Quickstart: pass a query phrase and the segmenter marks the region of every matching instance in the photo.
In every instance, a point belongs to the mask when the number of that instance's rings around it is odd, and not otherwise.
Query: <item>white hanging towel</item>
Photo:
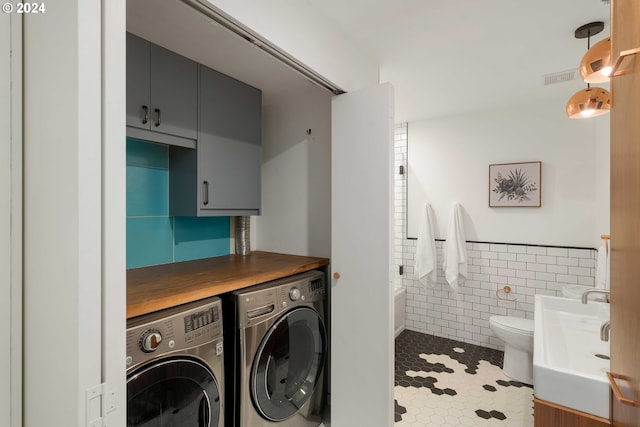
[[[447,282],[454,291],[457,292],[459,283],[463,282],[468,277],[466,242],[465,238],[461,208],[460,204],[456,202],[452,206],[450,214],[446,241],[444,251],[444,261],[443,266],[445,278]]]
[[[595,281],[595,288],[600,289],[609,290],[609,256],[603,243],[599,248],[597,254],[596,272]]]
[[[433,215],[431,206],[427,203],[423,207],[420,218],[417,246],[415,256],[415,271],[418,279],[424,286],[435,285],[437,278],[437,259],[434,234],[433,233]]]

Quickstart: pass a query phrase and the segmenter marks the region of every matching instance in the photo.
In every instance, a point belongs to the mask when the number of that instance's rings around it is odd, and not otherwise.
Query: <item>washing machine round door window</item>
[[[258,349],[253,364],[251,379],[251,393],[254,405],[258,411],[265,419],[276,422],[285,420],[295,414],[306,402],[312,394],[320,378],[325,357],[327,340],[325,327],[317,312],[309,307],[299,307],[291,310],[278,319],[266,333]]]
[[[185,358],[163,360],[141,368],[129,374],[127,381],[127,427],[157,426],[170,427],[194,426],[201,427],[217,427],[220,416],[220,397],[217,381],[209,369],[199,361]]]

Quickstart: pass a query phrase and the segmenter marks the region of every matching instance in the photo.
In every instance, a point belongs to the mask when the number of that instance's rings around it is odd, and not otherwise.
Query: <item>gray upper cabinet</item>
[[[126,111],[126,125],[146,129],[150,129],[150,117],[149,113],[150,103],[150,78],[149,74],[150,62],[150,44],[149,42],[127,32],[126,39]]]
[[[259,210],[261,197],[261,91],[201,65],[200,76],[199,127],[198,144],[199,155],[198,166],[204,187],[199,202],[200,209],[222,209]]]
[[[261,91],[200,64],[199,83],[198,134],[197,150],[191,150],[180,147],[170,147],[170,216],[191,215],[206,216],[229,215],[256,215],[260,213],[261,201]]]
[[[171,143],[171,137],[187,138],[193,140],[197,139],[198,77],[198,64],[186,58],[131,34],[127,32],[127,123],[129,135],[159,142]],[[145,130],[141,133],[138,129]]]

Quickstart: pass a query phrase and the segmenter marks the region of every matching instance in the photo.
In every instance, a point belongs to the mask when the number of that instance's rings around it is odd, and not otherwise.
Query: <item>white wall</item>
[[[262,215],[255,218],[255,249],[301,255],[330,257],[331,205],[331,94],[310,84],[308,90],[289,96],[263,108],[263,155],[262,178]],[[306,130],[311,128],[311,135],[307,135]]]
[[[63,0],[47,6],[46,15],[24,15],[23,47],[24,109],[24,352],[24,427],[87,425],[87,420],[99,415],[99,405],[85,406],[85,391],[101,383],[101,133],[101,0]]]
[[[559,296],[564,286],[572,285],[595,286],[596,253],[595,249],[579,249],[511,244],[467,243],[468,263],[468,277],[455,294],[447,284],[442,269],[444,241],[436,241],[437,263],[437,282],[434,286],[426,287],[417,280],[415,269],[416,240],[406,238],[405,216],[406,208],[406,175],[396,174],[394,262],[396,273],[394,283],[404,285],[406,292],[405,325],[407,329],[492,348],[503,349],[503,342],[496,337],[489,327],[489,318],[493,315],[504,315],[533,319],[535,294]],[[396,152],[396,168],[401,165],[406,166],[406,123],[396,126],[395,148]],[[507,285],[511,287],[509,298],[517,301],[507,302],[498,300],[495,292]],[[400,265],[404,266],[404,273],[401,277],[397,272]]]
[[[295,0],[272,0],[267,2],[250,0],[205,0],[266,39],[308,67],[347,91],[357,90],[378,83],[378,66],[374,59],[367,56],[351,42],[327,19],[320,14],[308,3]]]
[[[431,203],[436,217],[436,238],[445,238],[450,206],[457,200],[465,210],[465,230],[467,240],[495,242],[590,247],[598,246],[601,234],[609,233],[609,206],[608,115],[586,120],[570,120],[564,113],[565,100],[481,111],[408,123],[408,148],[408,237],[417,237],[418,211],[425,201]],[[488,164],[524,161],[542,161],[542,208],[488,208]]]
[[[599,240],[599,236],[603,234],[610,234],[610,115],[603,117],[596,118],[595,127],[596,150],[595,155],[596,159],[595,176],[596,183],[595,188],[596,195],[595,212],[596,218],[594,239]],[[601,243],[598,241],[593,246],[597,248]]]

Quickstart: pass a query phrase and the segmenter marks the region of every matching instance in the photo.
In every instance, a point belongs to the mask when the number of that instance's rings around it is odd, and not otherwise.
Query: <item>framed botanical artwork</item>
[[[489,165],[489,207],[541,207],[541,161],[532,162],[497,164],[493,164]]]

